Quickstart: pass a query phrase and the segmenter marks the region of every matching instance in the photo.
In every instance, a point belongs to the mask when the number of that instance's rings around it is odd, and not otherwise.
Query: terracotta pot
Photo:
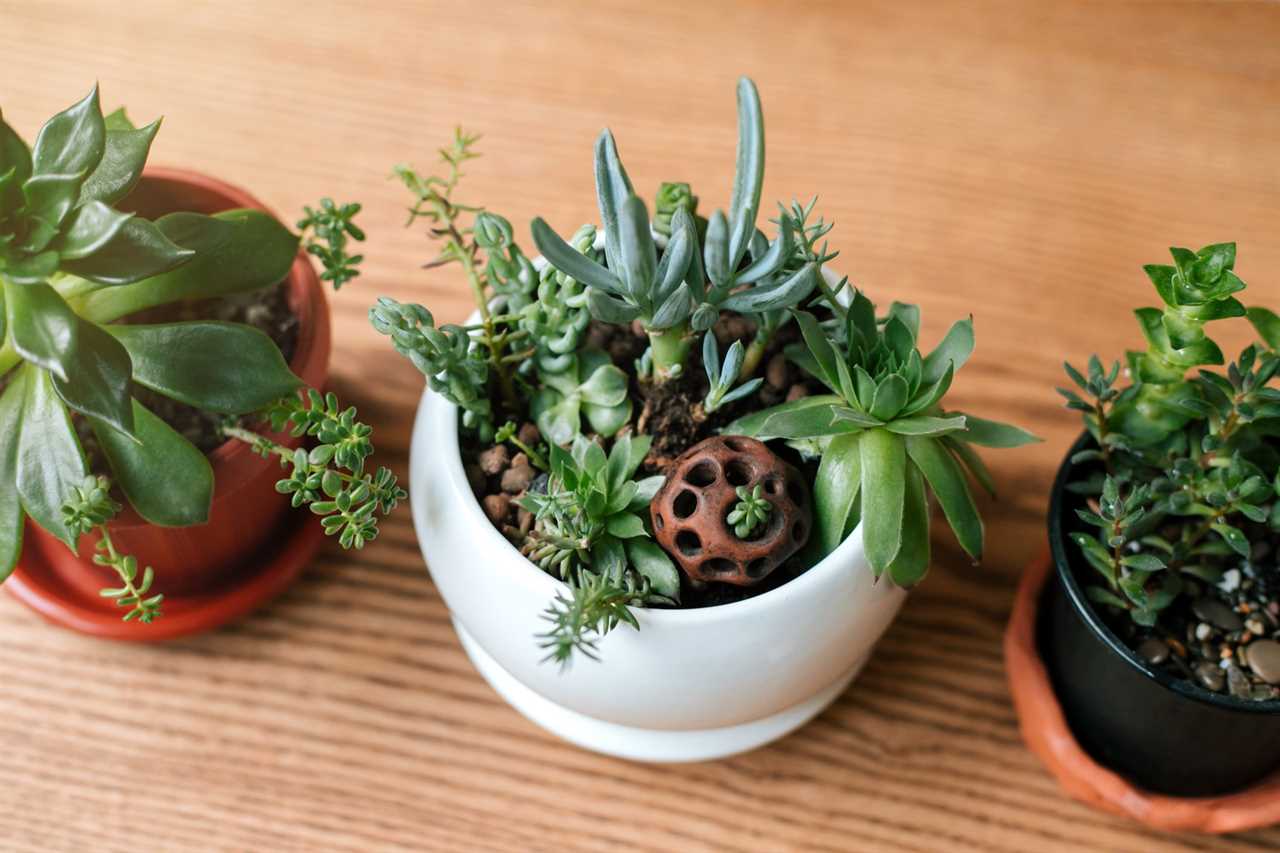
[[[1004,641],[1005,662],[1023,737],[1073,798],[1160,829],[1227,833],[1280,822],[1280,716],[1275,703],[1250,703],[1210,692],[1147,666],[1105,626],[1084,597],[1074,573],[1074,557],[1062,535],[1075,527],[1065,488],[1072,468],[1067,461],[1058,472],[1050,512],[1051,550],[1030,565],[1023,576]],[[1082,447],[1083,438],[1066,458]]]
[[[275,460],[262,459],[241,441],[228,441],[209,453],[216,483],[208,523],[180,528],[149,525],[128,506],[109,526],[117,547],[156,569],[156,589],[170,598],[195,595],[220,589],[249,567],[245,562],[272,539],[290,508],[288,500],[273,489],[282,469]],[[182,169],[148,169],[138,187],[121,206],[152,218],[178,209],[210,214],[233,208],[267,209],[251,195],[221,181]],[[288,276],[289,304],[299,319],[297,345],[289,366],[308,386],[322,388],[326,380],[331,346],[330,314],[326,298],[307,256],[300,252]],[[79,554],[74,554],[58,540],[28,520],[23,562],[37,562],[57,577],[59,584],[83,596],[93,596],[111,578],[91,560],[96,537],[83,537]],[[276,435],[276,440],[295,447],[297,439]]]

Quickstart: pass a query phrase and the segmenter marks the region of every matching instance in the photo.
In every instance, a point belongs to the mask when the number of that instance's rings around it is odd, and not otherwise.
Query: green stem
[[[668,380],[682,369],[688,356],[691,340],[687,326],[682,326],[660,331],[649,330],[648,335],[652,350],[655,378],[660,382]]]
[[[509,365],[502,358],[502,345],[498,338],[495,322],[489,308],[484,285],[476,266],[473,254],[464,245],[457,231],[454,229],[448,240],[448,245],[462,265],[481,316],[481,324],[484,330],[484,342],[489,351],[491,365],[497,377],[499,391],[504,405],[508,411],[515,412],[518,408],[518,401]]]
[[[772,334],[761,328],[747,348],[739,374],[739,383],[753,376],[760,364]]]

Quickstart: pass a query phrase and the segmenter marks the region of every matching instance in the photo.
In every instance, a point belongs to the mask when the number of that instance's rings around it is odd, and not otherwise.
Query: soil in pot
[[[629,375],[634,399],[643,401],[635,425],[654,439],[640,474],[663,474],[675,459],[695,444],[719,433],[720,429],[742,415],[813,394],[825,393],[820,384],[788,361],[782,349],[800,339],[795,324],[786,325],[774,336],[761,359],[759,374],[764,380],[756,392],[708,414],[702,408],[708,385],[700,353],[691,351],[684,373],[679,378],[654,386],[637,378],[635,364],[649,343],[641,328],[591,323],[583,344],[606,352],[614,364]],[[464,467],[473,491],[492,524],[518,547],[533,526],[533,516],[515,503],[529,489],[538,489],[543,481],[525,454],[513,451],[506,445],[484,445],[463,437],[462,450]],[[813,562],[802,550],[753,587],[713,582],[695,585],[682,573],[681,608],[696,608],[732,603],[770,591],[802,574]],[[723,351],[735,341],[751,342],[755,325],[746,318],[727,313],[712,329]],[[816,462],[802,460],[800,454],[781,446],[773,448],[788,462],[804,471],[810,483],[816,472]],[[543,439],[532,422],[521,425],[518,437],[528,446],[537,446]]]

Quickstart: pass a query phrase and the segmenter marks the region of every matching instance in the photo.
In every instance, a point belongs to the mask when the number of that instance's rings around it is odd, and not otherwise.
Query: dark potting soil
[[[757,391],[708,415],[701,407],[709,386],[699,351],[691,353],[682,376],[657,386],[637,378],[635,364],[649,344],[641,329],[593,323],[585,337],[584,344],[604,351],[630,377],[632,398],[638,407],[632,423],[637,432],[652,436],[651,448],[637,477],[664,473],[681,454],[737,418],[788,400],[823,392],[820,385],[787,360],[782,349],[800,338],[793,323],[778,331],[765,353],[755,374],[765,379]],[[540,477],[525,455],[504,445],[481,445],[464,437],[462,451],[464,465],[471,487],[493,525],[517,546],[522,543],[534,523],[530,514],[515,503]],[[713,582],[696,586],[682,575],[682,609],[728,604],[772,590],[802,574],[809,566],[801,551],[753,587]],[[755,330],[753,322],[730,314],[713,327],[723,355],[734,341],[750,342]],[[812,483],[817,463],[806,463],[789,448],[777,448],[775,452],[806,473]],[[532,447],[542,441],[535,425],[526,421],[520,429],[520,439]]]
[[[1158,624],[1150,628],[1139,626],[1125,613],[1099,605],[1093,605],[1108,626],[1144,662],[1210,691],[1246,700],[1265,701],[1280,699],[1280,537],[1263,525],[1252,525],[1246,532],[1254,546],[1250,559],[1241,559],[1215,583],[1183,574],[1184,593],[1160,614]],[[1073,563],[1077,579],[1088,586],[1097,581],[1082,559]],[[1168,539],[1177,539],[1178,529],[1174,526],[1161,532]]]
[[[183,302],[162,306],[121,319],[117,322],[131,324],[157,324],[201,320],[239,323],[249,325],[268,335],[282,352],[286,362],[292,359],[297,347],[299,321],[288,302],[288,281],[273,287],[249,293],[214,299]],[[168,398],[135,384],[131,392],[139,402],[206,454],[225,442],[219,429],[224,416],[204,411]],[[75,416],[77,430],[92,470],[98,473],[109,473],[95,437],[84,418]],[[240,418],[240,426],[251,426],[255,420],[251,417]]]

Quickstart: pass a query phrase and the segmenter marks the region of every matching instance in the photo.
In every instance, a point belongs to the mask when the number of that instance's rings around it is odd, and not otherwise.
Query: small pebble
[[[501,480],[501,489],[508,494],[518,494],[526,490],[536,475],[536,471],[527,463],[519,466],[514,466],[503,472]]]
[[[521,534],[527,534],[532,527],[534,519],[533,514],[520,506],[517,511],[517,525]]]
[[[467,464],[464,468],[465,474],[473,494],[480,495],[483,493],[486,485],[486,478],[483,472],[478,466],[471,464]]]
[[[1211,626],[1204,622],[1200,622],[1195,628],[1195,637],[1199,640],[1207,640],[1212,635],[1213,631]]]
[[[785,398],[788,403],[808,396],[808,391],[802,384],[798,383],[792,386],[788,391]]]
[[[1241,572],[1237,569],[1231,569],[1223,573],[1223,574],[1217,585],[1219,589],[1225,592],[1232,592],[1239,588],[1241,580]]]
[[[484,497],[482,501],[483,509],[493,524],[500,525],[505,521],[511,506],[511,500],[506,494],[492,494]]]
[[[1243,619],[1228,606],[1220,601],[1210,598],[1198,598],[1192,604],[1192,610],[1198,618],[1210,623],[1224,631],[1235,631],[1243,628]]]
[[[1253,672],[1264,680],[1271,684],[1280,684],[1280,643],[1272,640],[1259,640],[1250,644],[1247,648],[1247,656],[1249,665]]]
[[[1143,641],[1137,648],[1138,655],[1145,661],[1154,665],[1163,664],[1170,656],[1170,647],[1163,641],[1153,636]]]
[[[1220,692],[1226,684],[1226,677],[1220,667],[1208,661],[1197,664],[1194,668],[1194,672],[1196,679],[1203,687],[1214,692]]]
[[[488,475],[497,475],[508,467],[510,460],[510,453],[506,445],[497,445],[482,452],[479,456],[478,460],[481,470]]]
[[[1249,699],[1252,693],[1252,686],[1248,678],[1238,666],[1232,664],[1227,667],[1226,672],[1228,689],[1232,696],[1243,699]]]
[[[787,360],[785,354],[777,353],[768,362],[765,373],[765,382],[774,390],[781,391],[787,388]]]
[[[1245,621],[1245,626],[1248,631],[1255,635],[1262,635],[1266,633],[1266,626],[1262,619],[1256,616],[1254,616]]]
[[[527,455],[523,452],[519,452],[511,459],[510,468],[517,468],[530,465],[530,461]]]
[[[535,448],[541,441],[541,435],[536,425],[530,422],[526,422],[519,428],[518,435],[519,440],[527,446]]]

